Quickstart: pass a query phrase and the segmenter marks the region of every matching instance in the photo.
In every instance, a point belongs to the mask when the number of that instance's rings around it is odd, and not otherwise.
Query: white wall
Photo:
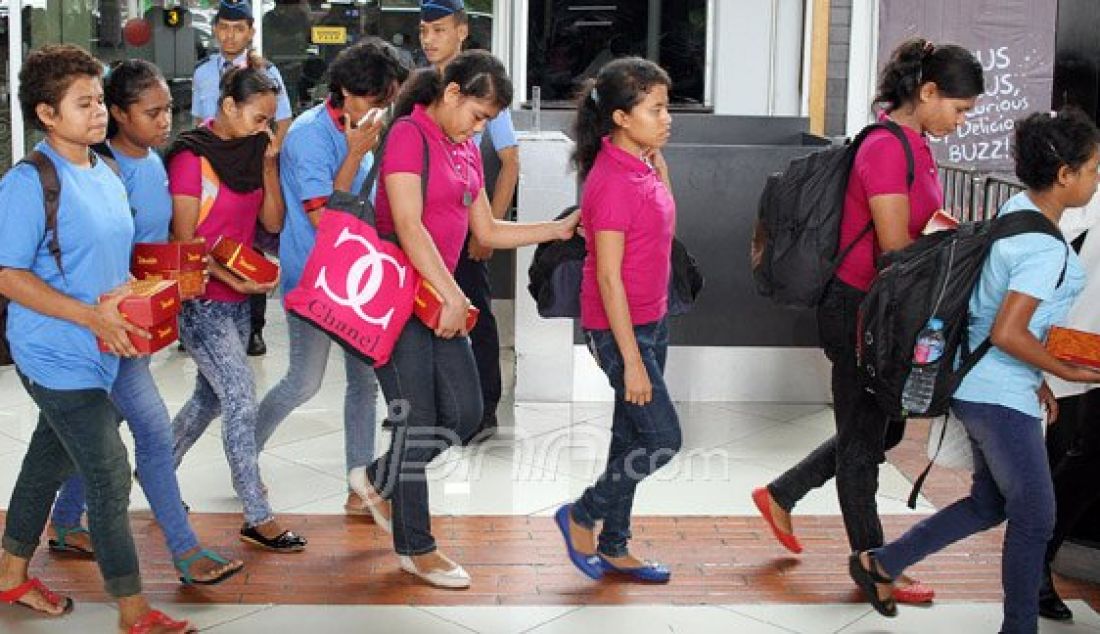
[[[800,111],[804,0],[717,0],[714,4],[714,43],[712,84],[716,114],[733,115],[799,115]]]

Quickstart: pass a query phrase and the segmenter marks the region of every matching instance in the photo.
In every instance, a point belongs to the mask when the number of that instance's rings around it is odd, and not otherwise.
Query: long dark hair
[[[161,83],[166,85],[166,81],[160,70],[149,61],[137,59],[117,60],[112,64],[104,80],[104,99],[109,112],[113,105],[124,111],[139,100],[145,91]],[[118,120],[110,113],[109,118],[107,138],[114,138],[120,132]]]
[[[219,109],[225,99],[231,99],[238,104],[243,104],[257,94],[270,94],[277,95],[282,89],[266,72],[268,64],[264,59],[254,54],[249,54],[246,66],[232,69],[221,78],[220,85],[220,93],[218,101]]]
[[[661,85],[671,88],[671,80],[666,71],[652,61],[636,57],[627,57],[615,60],[603,66],[595,79],[589,81],[579,97],[576,117],[573,128],[576,145],[571,161],[584,180],[592,168],[600,150],[602,139],[614,130],[613,114],[619,110],[629,112],[644,99],[654,86]]]
[[[1047,189],[1056,182],[1059,169],[1064,165],[1071,170],[1078,170],[1097,152],[1100,141],[1100,131],[1088,115],[1076,107],[1066,107],[1054,114],[1044,113],[1034,113],[1015,124],[1015,141],[1013,149],[1016,175],[1029,188],[1040,191]]]
[[[404,85],[396,100],[395,118],[410,115],[415,105],[430,105],[440,99],[449,84],[456,83],[463,95],[483,99],[491,99],[495,106],[502,109],[510,106],[513,96],[513,87],[503,63],[486,50],[471,50],[461,53],[447,65],[442,75],[434,67],[416,71]]]
[[[949,98],[968,99],[979,96],[984,90],[983,67],[973,54],[965,48],[951,44],[937,45],[923,38],[914,38],[905,41],[894,50],[890,60],[881,72],[874,103],[892,111],[915,101],[924,83],[934,82],[942,95]]]

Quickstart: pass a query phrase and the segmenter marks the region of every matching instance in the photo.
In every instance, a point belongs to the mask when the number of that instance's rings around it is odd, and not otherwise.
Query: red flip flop
[[[781,530],[775,522],[771,512],[770,505],[772,498],[769,490],[765,487],[756,488],[752,493],[752,498],[756,507],[767,524],[768,524],[777,540],[788,550],[793,553],[798,554],[802,552],[803,548],[797,537],[792,533],[788,533]]]
[[[71,612],[73,608],[73,602],[71,598],[58,595],[50,590],[37,578],[30,578],[22,584],[12,589],[5,591],[0,591],[0,601],[9,605],[17,605],[50,617],[56,617],[63,616]],[[63,605],[63,610],[60,614],[54,615],[34,607],[20,600],[32,590],[36,590],[53,606]]]
[[[902,585],[896,582],[893,591],[893,596],[897,603],[906,604],[922,604],[931,603],[935,596],[935,592],[933,588],[920,582],[916,579],[912,579],[910,585]]]
[[[158,610],[152,610],[143,616],[134,624],[128,629],[129,634],[150,634],[156,628],[167,628],[168,631],[173,633],[184,634],[198,631],[187,621],[177,621],[172,619],[162,612]]]

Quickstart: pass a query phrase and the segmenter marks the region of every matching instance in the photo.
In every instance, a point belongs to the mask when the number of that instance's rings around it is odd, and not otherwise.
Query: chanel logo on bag
[[[398,287],[404,287],[406,282],[406,268],[390,255],[378,251],[372,243],[344,228],[335,243],[334,248],[349,242],[359,244],[366,252],[354,262],[347,272],[344,287],[345,293],[342,297],[332,290],[327,279],[327,267],[322,267],[317,277],[316,288],[320,288],[333,302],[352,310],[365,322],[387,328],[395,311],[394,307],[390,307],[382,317],[371,317],[364,312],[364,307],[372,301],[379,292],[386,273],[385,264],[390,264],[398,274]]]

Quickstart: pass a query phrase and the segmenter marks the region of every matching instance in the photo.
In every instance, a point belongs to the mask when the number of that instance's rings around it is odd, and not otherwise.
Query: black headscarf
[[[189,150],[199,156],[209,160],[215,172],[224,184],[232,190],[242,193],[248,193],[263,187],[263,167],[264,155],[271,138],[266,134],[256,134],[234,139],[222,139],[207,127],[203,126],[181,133],[166,151],[165,162],[168,163],[180,151]]]

